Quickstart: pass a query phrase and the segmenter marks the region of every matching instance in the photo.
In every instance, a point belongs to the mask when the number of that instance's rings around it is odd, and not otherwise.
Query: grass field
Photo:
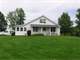
[[[21,36],[0,36],[0,60],[80,60],[80,38],[78,37],[64,36],[57,36],[59,37],[53,36],[52,37],[46,36],[33,36],[29,37]]]

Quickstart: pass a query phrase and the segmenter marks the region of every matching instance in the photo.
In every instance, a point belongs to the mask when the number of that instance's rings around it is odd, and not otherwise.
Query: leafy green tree
[[[17,8],[16,11],[16,16],[18,17],[17,24],[19,25],[24,24],[25,16],[24,10],[21,8]]]
[[[58,18],[59,21],[58,22],[61,27],[61,33],[64,34],[70,33],[71,29],[72,23],[70,19],[70,15],[69,17],[68,13],[64,13],[63,11],[63,13],[59,19]]]
[[[15,14],[15,12],[9,12],[8,16],[7,14],[7,19],[10,23],[10,27],[14,30],[14,29],[16,25],[17,18]]]
[[[77,35],[79,35],[80,37],[80,9],[77,10],[76,18],[77,18],[76,22],[77,26],[76,27],[76,31]]]
[[[0,32],[5,31],[7,27],[7,20],[6,22],[5,17],[1,11],[0,13]]]
[[[10,28],[11,26],[14,31],[15,26],[18,25],[24,24],[24,19],[25,21],[24,17],[25,19],[25,14],[22,8],[17,8],[15,11],[9,12],[8,16],[7,14],[7,19],[10,23]]]
[[[77,20],[76,19],[77,27],[80,28],[80,9],[78,9],[77,12],[76,16]]]

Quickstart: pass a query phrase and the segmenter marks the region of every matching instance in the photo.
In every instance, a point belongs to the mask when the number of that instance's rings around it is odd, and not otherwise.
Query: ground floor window
[[[38,27],[33,27],[33,32],[38,32]]]
[[[26,31],[26,27],[24,27],[24,31]]]
[[[17,27],[17,31],[26,31],[26,27]]]
[[[56,27],[51,27],[51,32],[55,32],[56,31]]]
[[[21,27],[20,31],[23,31],[23,28]]]
[[[17,27],[17,31],[19,31],[19,27]]]
[[[46,31],[46,27],[43,27],[43,31]]]

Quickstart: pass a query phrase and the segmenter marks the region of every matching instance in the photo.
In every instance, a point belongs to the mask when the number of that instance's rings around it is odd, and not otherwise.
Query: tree
[[[10,28],[11,26],[14,31],[15,26],[18,25],[24,24],[24,19],[25,21],[24,17],[25,19],[25,14],[22,8],[17,8],[15,11],[9,12],[8,16],[7,14],[7,19],[10,23]]]
[[[76,29],[77,27],[76,31],[77,35],[79,35],[80,37],[80,9],[77,10],[76,19],[77,17],[76,24],[77,24]]]
[[[17,24],[19,25],[24,24],[25,16],[25,14],[22,8],[17,8],[16,11],[16,16],[18,17]]]
[[[15,14],[15,12],[11,11],[13,12],[9,12],[8,16],[7,14],[7,19],[10,23],[10,27],[14,30],[14,29],[16,25],[17,18]]]
[[[76,18],[77,16],[76,24],[77,22],[77,27],[80,28],[80,9],[78,9],[77,11]]]
[[[5,17],[1,11],[0,13],[0,32],[5,31],[7,27],[7,20],[6,22]]]
[[[59,21],[58,22],[61,27],[61,33],[65,34],[69,33],[71,29],[72,23],[70,19],[70,15],[69,17],[68,13],[64,13],[63,11],[63,13],[59,19],[58,18]]]

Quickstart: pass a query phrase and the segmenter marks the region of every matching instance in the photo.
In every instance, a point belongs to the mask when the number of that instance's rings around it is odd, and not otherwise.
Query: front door
[[[43,27],[43,31],[44,35],[50,35],[49,30],[49,28],[47,27]]]
[[[46,32],[46,27],[43,27],[43,32]]]

